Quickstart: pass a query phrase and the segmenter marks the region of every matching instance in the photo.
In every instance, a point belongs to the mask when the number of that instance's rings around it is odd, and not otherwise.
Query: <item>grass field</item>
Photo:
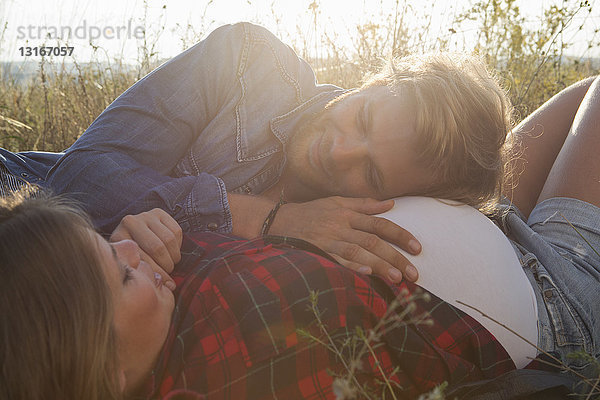
[[[593,7],[587,2],[563,2],[563,7],[552,6],[547,9],[540,24],[529,29],[514,0],[482,0],[456,16],[451,29],[442,35],[432,27],[426,13],[434,9],[435,1],[425,1],[419,19],[405,1],[396,0],[394,10],[379,10],[377,20],[348,28],[350,47],[340,45],[341,39],[336,33],[324,31],[320,37],[316,28],[328,23],[319,12],[319,2],[314,1],[306,12],[313,25],[297,28],[297,35],[287,38],[296,51],[314,66],[319,82],[336,84],[346,88],[358,85],[364,75],[378,66],[382,59],[391,55],[401,56],[406,54],[452,50],[477,54],[485,59],[489,67],[497,71],[509,93],[519,120],[559,90],[584,77],[597,73],[589,51],[567,56],[564,51],[573,44],[563,35],[564,31],[593,13]],[[36,73],[25,81],[17,79],[18,65],[0,65],[0,146],[13,150],[33,150],[60,151],[72,144],[102,110],[130,85],[163,61],[155,48],[161,30],[160,21],[144,21],[145,25],[155,27],[144,32],[144,39],[139,41],[137,64],[125,64],[121,59],[109,57],[102,47],[93,47],[93,61],[80,62],[75,58],[42,58],[37,67]],[[181,44],[188,46],[209,33],[188,25],[179,32]],[[454,35],[470,30],[470,42],[460,44]],[[274,9],[271,14],[256,22],[270,22],[285,10]],[[584,46],[588,49],[598,48],[598,43],[591,42]],[[410,27],[404,22],[410,18],[414,21]],[[0,47],[4,35],[0,31]],[[414,27],[415,19],[421,25]],[[203,15],[202,22],[210,16]]]

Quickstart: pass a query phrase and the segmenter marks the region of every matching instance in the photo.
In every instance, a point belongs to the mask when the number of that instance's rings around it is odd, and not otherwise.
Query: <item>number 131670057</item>
[[[19,49],[21,56],[71,56],[74,50],[74,47],[67,46],[55,47],[51,47],[45,46],[39,47],[20,47]]]

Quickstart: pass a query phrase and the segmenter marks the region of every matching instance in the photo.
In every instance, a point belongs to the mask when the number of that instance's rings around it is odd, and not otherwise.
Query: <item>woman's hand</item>
[[[109,241],[113,242],[130,239],[136,242],[140,249],[140,257],[151,266],[154,271],[160,273],[166,286],[171,290],[175,290],[175,283],[168,274],[173,271],[174,265],[181,260],[180,250],[183,236],[181,228],[173,218],[162,209],[157,208],[135,215],[127,215],[121,221],[110,237]]]
[[[383,201],[368,199],[330,197],[303,203],[289,203],[281,206],[268,233],[290,236],[309,241],[329,253],[344,266],[362,273],[376,273],[398,283],[404,276],[414,282],[419,275],[416,270],[405,257],[385,241],[391,242],[412,254],[418,254],[422,247],[412,234],[388,220],[373,215],[387,211],[393,207],[393,200]]]

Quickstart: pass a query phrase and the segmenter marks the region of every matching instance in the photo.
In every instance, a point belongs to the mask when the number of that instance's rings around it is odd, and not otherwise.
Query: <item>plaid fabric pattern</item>
[[[183,259],[174,273],[177,288],[177,301],[169,334],[162,354],[140,398],[183,399],[308,399],[335,398],[334,385],[335,374],[343,374],[347,366],[356,366],[355,379],[375,393],[382,393],[384,376],[389,380],[398,398],[413,398],[445,381],[451,384],[491,378],[515,368],[509,356],[492,335],[473,319],[432,295],[429,301],[418,296],[411,303],[405,300],[421,289],[409,282],[396,285],[379,278],[357,274],[322,256],[295,248],[300,241],[269,243],[269,238],[247,241],[214,234],[199,233],[187,236],[183,249]],[[359,326],[364,333],[373,330],[381,335],[379,341],[369,341],[369,350],[363,353],[359,363],[349,364],[357,347],[343,346]],[[430,323],[409,323],[400,321],[420,320],[427,312]],[[402,299],[400,307],[390,307],[396,298]],[[331,349],[332,345],[341,350],[342,358]],[[315,308],[323,325],[316,323]],[[301,331],[309,332],[314,338],[302,336]],[[379,323],[384,317],[388,324]]]

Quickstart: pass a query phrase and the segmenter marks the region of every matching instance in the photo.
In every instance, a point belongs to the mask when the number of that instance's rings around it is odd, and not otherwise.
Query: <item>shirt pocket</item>
[[[229,310],[234,316],[240,337],[240,347],[247,350],[248,359],[247,366],[269,359],[285,349],[285,335],[279,297],[265,286],[260,280],[248,271],[242,270],[225,277],[217,286]]]
[[[286,114],[302,103],[302,93],[298,78],[298,72],[291,68],[289,59],[298,58],[289,48],[260,30],[255,29],[249,36],[248,45],[243,48],[237,74],[240,93],[240,98],[235,108],[237,157],[238,161],[251,161],[263,158],[279,150],[282,145],[281,141],[273,133],[270,126],[272,119],[277,116]]]

